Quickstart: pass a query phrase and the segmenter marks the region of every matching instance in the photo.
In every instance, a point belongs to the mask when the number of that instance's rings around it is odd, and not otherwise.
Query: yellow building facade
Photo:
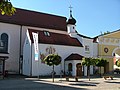
[[[115,69],[114,60],[118,60],[120,55],[120,30],[116,30],[118,31],[115,31],[105,35],[100,35],[98,38],[98,42],[99,40],[98,45],[98,57],[106,59],[108,63],[107,64],[104,70],[101,70],[106,73],[109,72],[113,71]],[[116,57],[114,56],[117,55]],[[118,66],[117,68],[119,68]]]

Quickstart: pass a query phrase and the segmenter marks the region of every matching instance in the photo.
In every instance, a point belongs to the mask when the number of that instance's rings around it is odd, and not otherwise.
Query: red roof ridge
[[[57,30],[66,31],[67,31],[66,21],[67,19],[65,17],[53,15],[51,14],[47,14],[39,12],[38,12],[27,10],[17,8],[17,12],[13,15],[12,16],[2,15],[0,13],[0,22],[13,24],[26,26],[37,27],[41,28],[54,29],[57,31]]]
[[[79,53],[74,53],[70,54],[65,60],[67,61],[72,60],[82,60],[83,56],[78,54]]]
[[[32,29],[28,29],[31,41],[33,42],[32,32],[37,32],[39,35],[39,43],[48,44],[62,45],[72,46],[83,47],[83,46],[79,41],[77,38],[73,38],[66,34],[57,33],[49,32],[50,36],[46,36],[44,33],[44,31],[41,31]]]

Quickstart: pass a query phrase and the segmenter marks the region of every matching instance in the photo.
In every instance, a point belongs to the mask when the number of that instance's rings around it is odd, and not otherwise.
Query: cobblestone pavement
[[[53,84],[52,79],[53,78],[43,78],[45,79],[41,78],[40,79],[36,78],[27,78],[21,77],[23,78],[17,77],[19,78],[14,77],[16,78],[12,77],[14,78],[9,78],[2,80],[4,79],[0,79],[0,90],[120,90],[120,77],[114,77],[113,80],[109,79],[105,80],[102,78],[91,78],[91,82],[90,80],[89,82],[87,78],[82,78],[78,80],[80,81],[76,82],[75,79],[70,78],[70,81],[66,81],[65,78],[55,78],[55,82]]]

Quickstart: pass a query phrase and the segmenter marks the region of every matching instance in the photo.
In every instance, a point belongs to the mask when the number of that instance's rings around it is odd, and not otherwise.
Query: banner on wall
[[[38,42],[38,33],[36,33],[32,32],[34,44],[34,49],[35,53],[34,57],[35,55],[35,61],[38,61],[39,55]]]

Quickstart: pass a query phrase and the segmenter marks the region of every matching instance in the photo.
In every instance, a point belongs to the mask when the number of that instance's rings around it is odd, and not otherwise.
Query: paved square
[[[12,78],[0,79],[0,90],[120,90],[120,78],[118,77],[114,77],[112,81],[110,78],[106,80],[103,79],[105,78],[91,78],[91,82],[90,80],[89,82],[87,78],[82,78],[78,80],[80,81],[76,82],[75,79],[70,79],[70,81],[66,81],[66,79],[64,78],[55,78],[55,82],[53,84],[52,79],[53,78],[42,79],[44,78],[37,79],[39,78],[23,78],[25,77],[20,78],[12,77]]]

